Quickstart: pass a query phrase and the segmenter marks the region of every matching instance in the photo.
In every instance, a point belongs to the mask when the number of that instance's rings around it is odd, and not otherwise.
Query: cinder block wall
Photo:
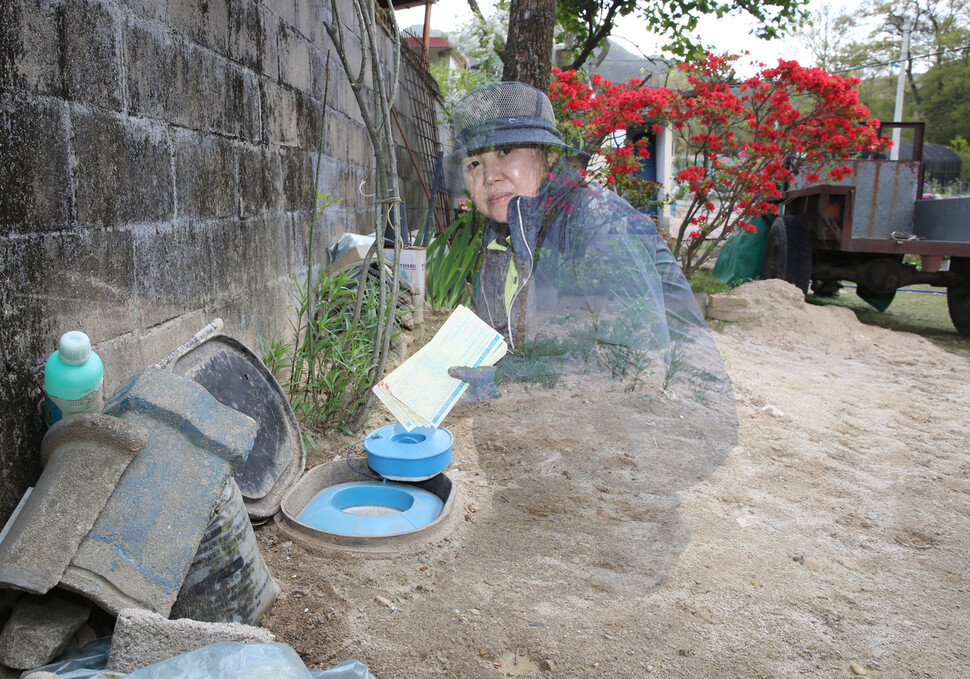
[[[214,317],[224,318],[226,331],[256,349],[258,341],[285,331],[294,275],[305,272],[307,224],[320,126],[325,121],[325,146],[319,189],[344,199],[328,211],[315,237],[315,263],[325,263],[327,245],[343,231],[373,232],[372,202],[357,190],[361,180],[373,189],[373,154],[356,102],[334,50],[329,63],[329,94],[325,103],[327,50],[333,50],[322,23],[330,20],[330,0],[4,0],[0,7],[0,343],[4,363],[0,386],[0,519],[6,517],[39,474],[43,364],[62,333],[76,328],[87,332],[105,363],[105,395],[142,368],[159,360]],[[415,221],[427,203],[409,164],[401,163],[405,197]],[[353,16],[349,1],[341,0],[345,22]],[[389,64],[392,42],[386,38],[383,60]],[[410,137],[407,110],[398,113]],[[359,41],[350,51],[359,60]]]

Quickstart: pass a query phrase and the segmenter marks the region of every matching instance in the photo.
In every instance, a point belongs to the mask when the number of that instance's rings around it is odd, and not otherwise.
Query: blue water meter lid
[[[444,427],[415,427],[409,431],[399,423],[379,428],[370,434],[364,441],[364,446],[368,454],[391,460],[420,460],[437,456],[451,450],[454,440],[452,433]]]
[[[408,430],[400,424],[396,424],[383,427],[371,433],[364,441],[368,464],[372,470],[386,479],[402,481],[418,481],[432,478],[450,465],[452,461],[452,446],[454,438],[450,431],[444,428],[418,427]]]

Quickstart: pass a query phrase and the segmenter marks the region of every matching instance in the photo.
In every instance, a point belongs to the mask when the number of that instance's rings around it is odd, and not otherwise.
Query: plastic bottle
[[[71,331],[64,334],[60,339],[57,351],[53,352],[45,364],[45,375],[44,379],[46,423],[48,427],[67,416],[78,413],[99,413],[103,404],[102,386],[103,382],[103,363],[99,356],[91,350],[90,338],[84,333],[79,331]]]

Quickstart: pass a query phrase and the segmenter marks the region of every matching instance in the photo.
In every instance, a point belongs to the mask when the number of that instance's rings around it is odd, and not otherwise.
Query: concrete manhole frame
[[[318,551],[335,551],[380,557],[419,552],[442,540],[453,532],[458,524],[460,513],[453,508],[461,505],[461,494],[457,485],[444,472],[430,479],[410,484],[434,494],[442,500],[443,507],[438,518],[421,528],[391,535],[368,536],[339,534],[314,528],[297,520],[297,516],[320,491],[341,484],[367,479],[349,467],[343,459],[319,465],[308,471],[283,498],[280,512],[276,514],[275,521],[280,531],[295,542]]]

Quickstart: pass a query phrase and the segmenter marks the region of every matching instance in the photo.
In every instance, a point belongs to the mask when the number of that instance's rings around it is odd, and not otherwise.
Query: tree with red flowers
[[[550,93],[566,139],[590,152],[601,150],[608,163],[601,176],[608,184],[633,184],[646,149],[627,138],[617,146],[603,146],[609,136],[650,125],[658,132],[663,125],[672,130],[689,165],[675,176],[690,201],[676,237],[670,243],[688,278],[718,250],[717,246],[737,228],[754,231],[751,220],[765,214],[777,214],[783,188],[797,173],[804,173],[807,180],[819,182],[823,161],[850,157],[865,151],[884,149],[890,142],[878,137],[878,124],[859,101],[855,86],[859,81],[781,59],[775,67],[762,66],[758,75],[736,82],[733,67],[736,57],[707,56],[706,61],[681,65],[691,89],[678,91],[647,88],[637,79],[618,85],[595,77],[586,85],[574,71],[556,71]],[[837,181],[850,172],[849,167],[829,164],[826,176]]]

